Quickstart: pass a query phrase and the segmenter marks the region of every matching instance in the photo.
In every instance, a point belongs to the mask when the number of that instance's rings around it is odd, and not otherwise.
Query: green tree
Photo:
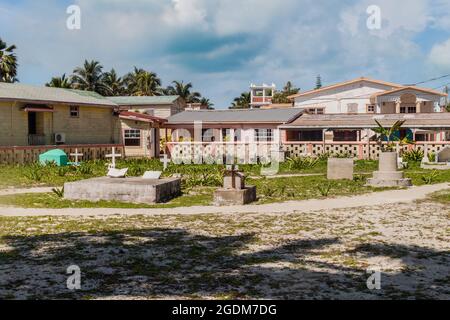
[[[166,92],[168,94],[173,95],[177,95],[184,99],[187,103],[197,103],[201,101],[201,94],[198,92],[192,92],[191,90],[193,87],[192,83],[186,83],[185,85],[183,81],[179,82],[180,81],[173,81],[171,86],[167,87]]]
[[[108,95],[108,89],[103,80],[103,66],[97,61],[90,61],[85,60],[83,67],[77,67],[74,71],[72,76],[73,86],[74,89],[90,91],[93,91],[103,95]]]
[[[316,86],[315,88],[316,90],[322,88],[322,82],[321,77],[319,74],[316,79]]]
[[[124,94],[125,92],[123,79],[117,75],[115,69],[111,69],[111,71],[103,73],[103,81],[105,85],[107,88],[108,95],[113,96],[120,96]]]
[[[154,96],[162,94],[161,81],[155,72],[150,72],[140,68],[134,67],[134,71],[127,74],[124,78],[124,83],[126,88],[126,92],[130,95],[139,96]]]
[[[301,90],[298,88],[294,87],[294,86],[291,81],[288,81],[285,86],[284,85],[283,91],[279,91],[275,93],[273,98],[272,101],[274,103],[290,103],[292,102],[288,97],[292,95],[296,94]]]
[[[231,109],[249,109],[250,107],[251,100],[251,96],[250,92],[245,92],[240,95],[240,96],[235,98],[230,108]]]
[[[211,102],[210,99],[208,99],[204,97],[200,100],[201,107],[202,106],[206,106],[208,110],[213,110],[214,103]]]
[[[50,82],[46,84],[47,87],[60,88],[65,88],[67,89],[72,88],[72,82],[70,78],[67,78],[65,74],[64,74],[60,77],[53,77]]]
[[[8,46],[0,37],[0,82],[6,82],[11,83],[19,81],[16,79],[17,74],[17,67],[18,69],[17,57],[13,51],[17,49],[15,45]]]

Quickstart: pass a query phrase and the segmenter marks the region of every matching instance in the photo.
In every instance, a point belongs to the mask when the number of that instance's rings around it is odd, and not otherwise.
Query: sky
[[[15,44],[20,65],[18,77],[21,83],[43,85],[54,76],[69,74],[86,59],[100,61],[106,72],[114,67],[119,74],[125,74],[137,66],[157,73],[166,87],[173,80],[192,82],[194,89],[213,101],[217,109],[227,108],[235,97],[248,89],[251,83],[274,83],[281,89],[288,80],[303,90],[313,89],[318,73],[325,85],[364,76],[404,84],[410,84],[450,74],[450,0],[444,0],[244,0],[53,0],[0,0],[0,37],[9,44]],[[67,7],[75,4],[81,9],[81,28],[74,30],[67,29]],[[449,77],[422,85],[431,88],[436,88],[450,82]],[[367,12],[368,8],[375,5],[379,10],[379,16],[374,16],[374,11]],[[367,24],[374,21],[380,17],[380,25]]]

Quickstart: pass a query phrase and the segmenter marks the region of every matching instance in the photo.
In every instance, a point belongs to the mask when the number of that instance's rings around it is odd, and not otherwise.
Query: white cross
[[[168,158],[167,154],[164,154],[164,156],[161,160],[160,158],[160,163],[161,161],[164,165],[164,172],[167,169],[168,165],[168,164],[170,161]]]
[[[115,168],[116,166],[116,157],[122,157],[122,155],[120,154],[116,154],[116,151],[114,146],[112,149],[112,153],[108,155],[105,156],[108,158],[112,158],[112,164],[108,167],[112,168]]]
[[[75,163],[78,164],[79,162],[79,157],[83,157],[84,155],[83,153],[79,153],[77,147],[75,150],[75,153],[71,153],[70,156],[74,156],[75,158]]]

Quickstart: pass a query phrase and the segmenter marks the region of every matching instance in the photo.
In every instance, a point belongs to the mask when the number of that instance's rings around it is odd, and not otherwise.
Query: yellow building
[[[0,83],[0,146],[29,146],[52,145],[107,144],[120,144],[120,122],[115,113],[116,104],[96,93],[92,92],[55,88],[41,87],[17,84]]]

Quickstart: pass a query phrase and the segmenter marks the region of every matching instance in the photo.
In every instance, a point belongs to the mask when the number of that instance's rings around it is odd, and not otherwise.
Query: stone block
[[[168,201],[181,194],[181,179],[173,178],[168,179],[154,180],[138,178],[131,178],[115,179],[106,177],[102,177],[74,182],[64,183],[64,198],[71,200],[84,200],[96,202],[102,200],[109,201],[113,200],[132,203],[137,203],[154,204]]]
[[[219,189],[214,192],[214,204],[218,206],[237,205],[244,205],[256,201],[256,186],[248,186],[243,189],[239,190],[229,189]]]
[[[328,160],[327,179],[332,180],[353,180],[354,168],[354,160],[347,158],[329,158]]]
[[[438,152],[436,156],[437,162],[450,162],[450,147],[447,146],[439,152]]]
[[[239,172],[235,172],[233,176],[231,173],[227,173],[224,177],[224,181],[223,188],[226,189],[234,189],[241,190],[245,188],[245,175]]]

